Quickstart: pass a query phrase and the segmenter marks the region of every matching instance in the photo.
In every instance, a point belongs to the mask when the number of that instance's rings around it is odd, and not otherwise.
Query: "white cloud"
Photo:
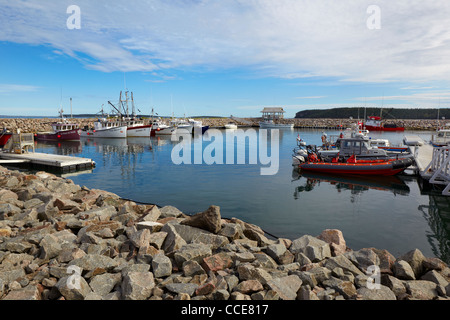
[[[0,84],[0,94],[8,94],[20,92],[33,92],[38,90],[39,88],[40,87],[30,85],[12,84]]]
[[[54,49],[81,60],[86,67],[106,72],[115,71],[148,71],[177,68],[186,69],[214,70],[230,68],[249,68],[255,75],[285,78],[333,77],[342,81],[376,82],[450,80],[450,3],[446,0],[422,1],[416,0],[376,1],[381,10],[381,30],[369,30],[365,24],[369,16],[365,9],[375,1],[296,0],[231,0],[211,1],[207,0],[189,1],[94,1],[78,0],[77,4],[81,9],[81,30],[70,30],[66,28],[67,8],[73,1],[34,0],[30,1],[4,0],[0,6],[0,41],[51,45]]]

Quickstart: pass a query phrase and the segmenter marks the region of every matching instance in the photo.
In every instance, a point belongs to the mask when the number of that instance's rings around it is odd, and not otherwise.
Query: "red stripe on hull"
[[[392,128],[380,127],[367,126],[366,124],[365,128],[370,131],[403,131],[406,129],[403,127],[396,127]]]

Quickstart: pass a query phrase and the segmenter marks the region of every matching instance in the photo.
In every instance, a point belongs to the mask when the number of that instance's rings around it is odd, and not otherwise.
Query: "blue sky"
[[[103,107],[105,111],[110,112],[108,101],[117,103],[121,89],[133,91],[136,105],[143,114],[150,114],[152,106],[159,115],[192,116],[201,115],[255,117],[263,107],[282,106],[287,112],[285,117],[294,117],[299,110],[336,107],[437,108],[450,107],[450,3],[446,0],[425,1],[321,0],[244,0],[100,1],[0,0],[0,115],[39,116],[56,116],[61,103],[66,113],[70,111],[69,98],[73,99],[73,113],[96,113]],[[72,4],[80,8],[80,29],[69,29],[66,22],[71,15],[66,9]],[[368,21],[380,23],[376,29],[368,27]],[[371,5],[376,5],[379,11],[368,10]]]

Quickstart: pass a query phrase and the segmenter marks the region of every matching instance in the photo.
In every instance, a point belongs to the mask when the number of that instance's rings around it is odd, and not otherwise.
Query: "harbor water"
[[[97,163],[93,171],[63,175],[78,184],[86,187],[106,190],[137,202],[156,204],[160,206],[172,205],[189,214],[206,210],[211,204],[220,206],[222,218],[234,217],[257,225],[273,236],[294,239],[306,234],[315,236],[325,229],[338,229],[342,231],[348,247],[354,250],[369,247],[389,250],[395,257],[418,247],[426,256],[435,256],[450,264],[450,197],[443,197],[439,192],[419,187],[422,183],[417,177],[404,174],[392,177],[361,178],[300,173],[292,168],[292,154],[298,135],[309,144],[321,145],[322,130],[281,129],[275,144],[269,140],[267,155],[275,155],[279,151],[279,163],[275,174],[261,175],[261,168],[266,167],[250,140],[233,140],[234,151],[224,142],[199,136],[192,137],[192,143],[184,145],[184,152],[191,152],[191,163],[178,164],[174,160],[174,148],[180,149],[180,141],[172,141],[170,136],[117,139],[84,138],[80,141],[64,142],[36,142],[36,152],[71,155],[90,158]],[[400,144],[405,134],[418,135],[429,141],[431,132],[373,132],[370,137],[388,139],[394,144]],[[195,162],[195,152],[206,153],[224,159],[223,163],[209,163],[203,159]],[[238,164],[236,150],[245,146],[246,160],[244,164]],[[213,143],[223,144],[223,152],[218,149],[211,153]],[[227,153],[234,152],[232,163],[225,161]],[[248,163],[252,153],[258,155],[256,163]],[[337,131],[326,130],[327,135],[337,134]],[[219,129],[221,133],[226,136],[225,130]],[[262,148],[259,140],[257,147]],[[257,133],[258,129],[250,128]]]

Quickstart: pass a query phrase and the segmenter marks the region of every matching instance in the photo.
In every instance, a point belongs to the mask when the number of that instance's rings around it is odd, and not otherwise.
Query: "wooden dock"
[[[408,145],[411,152],[413,153],[416,165],[415,170],[423,179],[428,181],[430,184],[443,186],[442,195],[450,196],[450,155],[448,147],[434,147],[417,136],[405,136],[404,142]]]
[[[62,155],[49,154],[32,152],[24,153],[0,152],[0,163],[9,164],[14,164],[25,163],[30,165],[33,167],[48,167],[57,170],[61,172],[71,172],[81,170],[91,169],[95,166],[95,162],[90,159],[86,158],[77,157]]]

